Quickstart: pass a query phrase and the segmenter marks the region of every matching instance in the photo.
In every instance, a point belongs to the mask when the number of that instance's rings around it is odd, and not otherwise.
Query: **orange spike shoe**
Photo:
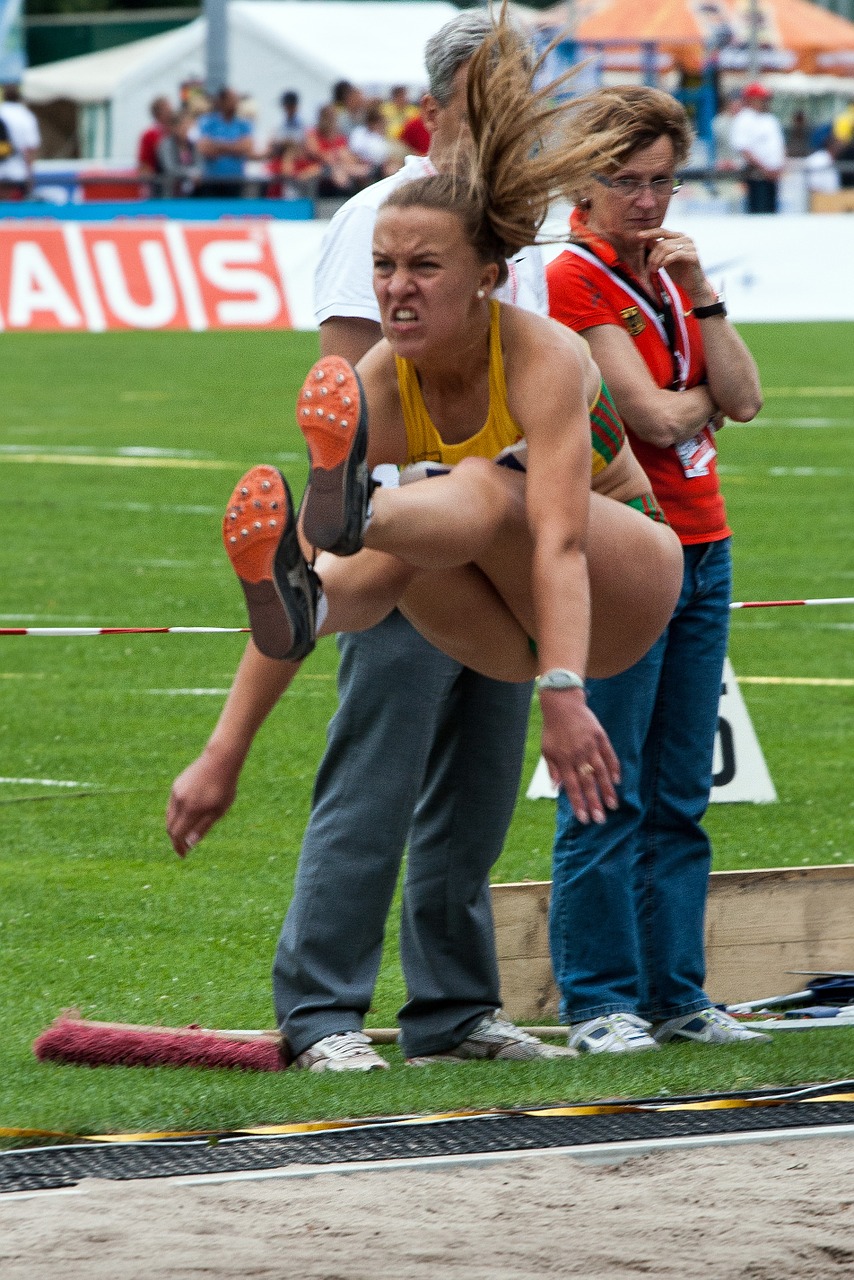
[[[287,483],[281,473],[272,466],[256,466],[243,477],[234,490],[223,520],[223,539],[226,551],[244,590],[253,640],[261,653],[273,659],[299,661],[313,650],[316,637],[316,608],[320,587],[319,579],[303,556],[298,540],[293,502]]]
[[[299,394],[297,405],[297,422],[306,441],[310,462],[309,482],[301,505],[303,534],[311,546],[343,556],[353,555],[360,549],[369,509],[370,494],[375,486],[369,476],[365,460],[368,431],[364,392],[358,375],[346,360],[333,356],[320,359],[310,371]]]

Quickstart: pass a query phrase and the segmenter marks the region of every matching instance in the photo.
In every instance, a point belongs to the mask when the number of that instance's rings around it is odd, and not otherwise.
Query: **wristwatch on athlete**
[[[558,668],[549,670],[537,678],[536,683],[537,690],[544,690],[585,689],[585,681],[581,676],[571,670]]]

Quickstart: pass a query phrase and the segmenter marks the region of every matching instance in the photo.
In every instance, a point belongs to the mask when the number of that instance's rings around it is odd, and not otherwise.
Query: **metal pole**
[[[749,33],[748,56],[748,74],[751,81],[756,79],[759,73],[759,31],[760,21],[759,0],[749,0],[748,15]]]
[[[227,0],[204,0],[204,13],[206,20],[206,71],[205,78],[207,93],[213,97],[223,88],[228,85],[228,41],[227,18]]]

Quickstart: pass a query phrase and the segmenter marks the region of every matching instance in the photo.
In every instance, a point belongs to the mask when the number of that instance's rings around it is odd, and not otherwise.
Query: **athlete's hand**
[[[235,798],[240,768],[239,764],[218,755],[209,745],[199,757],[180,774],[173,784],[166,813],[166,829],[176,853],[183,858],[189,850],[197,844],[214,824],[228,809]]]
[[[575,814],[580,822],[605,823],[607,809],[615,810],[619,805],[615,787],[620,781],[619,763],[605,731],[588,706],[582,689],[540,690],[540,698],[543,717],[542,752],[553,780],[563,787]]]

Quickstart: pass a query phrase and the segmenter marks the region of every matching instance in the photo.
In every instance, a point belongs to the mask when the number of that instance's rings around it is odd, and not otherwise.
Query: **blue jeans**
[[[667,629],[645,657],[617,677],[589,682],[588,702],[608,734],[621,763],[620,805],[602,825],[582,825],[575,819],[563,792],[559,795],[550,914],[550,941],[562,1022],[578,1022],[616,1012],[636,1013],[654,1023],[706,1008],[711,1003],[705,993],[704,916],[712,847],[700,823],[709,801],[723,664],[727,648],[731,578],[731,548],[729,540],[684,547],[684,579],[680,598]]]

